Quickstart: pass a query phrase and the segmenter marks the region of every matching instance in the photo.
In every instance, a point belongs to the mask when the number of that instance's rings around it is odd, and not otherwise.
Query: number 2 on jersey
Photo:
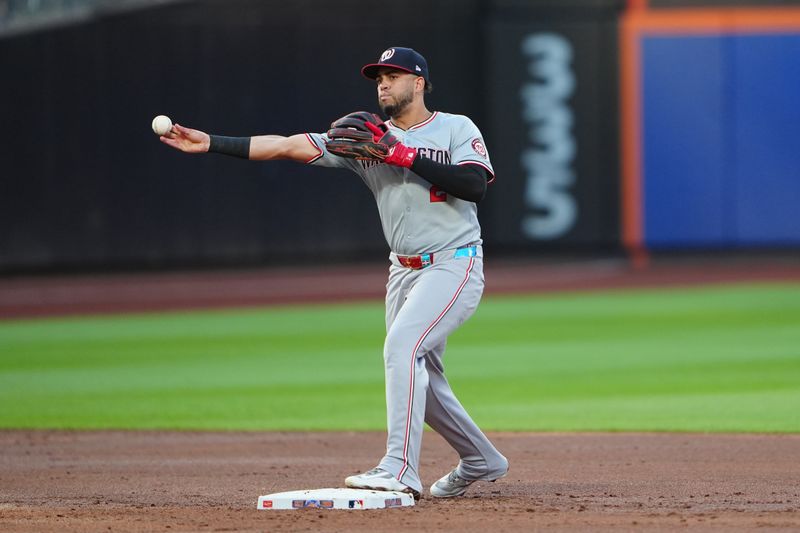
[[[447,202],[447,193],[443,191],[435,185],[430,186],[430,203],[443,202]]]

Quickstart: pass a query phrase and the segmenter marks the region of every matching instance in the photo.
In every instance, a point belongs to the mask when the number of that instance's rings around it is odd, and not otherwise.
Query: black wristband
[[[251,137],[230,137],[214,135],[210,135],[210,143],[208,151],[237,157],[245,159],[249,159],[250,146],[251,142]]]

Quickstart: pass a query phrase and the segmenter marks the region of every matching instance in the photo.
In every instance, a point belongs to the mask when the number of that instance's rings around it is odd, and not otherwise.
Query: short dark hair
[[[427,80],[425,80],[424,92],[427,93],[431,93],[433,90],[433,84]]]

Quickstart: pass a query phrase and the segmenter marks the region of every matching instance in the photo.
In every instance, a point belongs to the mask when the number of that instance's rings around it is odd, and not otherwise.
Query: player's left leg
[[[425,422],[445,439],[459,453],[460,463],[458,469],[461,477],[472,480],[493,480],[505,475],[508,467],[508,461],[495,447],[472,419],[454,394],[444,374],[442,359],[444,345],[428,354],[426,364],[429,381],[427,393]]]
[[[444,345],[429,351],[426,360],[429,382],[427,393],[425,422],[438,433],[458,452],[460,460],[456,468],[432,485],[430,489],[431,495],[437,497],[450,497],[463,495],[471,484],[478,480],[493,481],[505,476],[508,470],[508,461],[495,447],[468,414],[454,394],[444,374],[442,359],[444,352]]]

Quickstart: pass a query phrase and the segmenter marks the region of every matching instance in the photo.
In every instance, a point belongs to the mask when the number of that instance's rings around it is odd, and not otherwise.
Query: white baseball
[[[153,119],[152,124],[152,128],[155,133],[160,136],[163,136],[171,130],[173,124],[170,118],[164,115],[158,115]]]

